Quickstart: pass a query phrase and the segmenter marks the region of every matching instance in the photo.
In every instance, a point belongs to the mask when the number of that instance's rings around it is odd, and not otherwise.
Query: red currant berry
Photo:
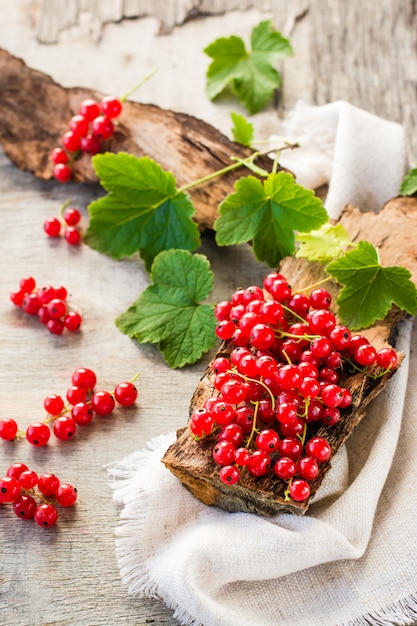
[[[66,398],[69,403],[73,406],[80,402],[85,402],[87,394],[86,390],[82,388],[75,385],[73,385],[66,391]]]
[[[54,434],[59,440],[66,441],[72,438],[76,432],[76,422],[72,417],[68,416],[61,416],[54,420],[53,426],[53,430]]]
[[[57,521],[58,517],[58,513],[56,509],[53,505],[49,504],[42,504],[37,507],[34,517],[35,521],[39,526],[44,527],[50,527],[54,525]]]
[[[132,405],[136,401],[138,394],[137,388],[133,383],[129,382],[122,382],[117,385],[114,391],[115,400],[122,406],[126,407]]]
[[[57,501],[60,505],[65,507],[69,507],[74,505],[77,499],[77,489],[71,485],[67,483],[61,483],[54,494]]]
[[[315,309],[327,309],[330,307],[332,299],[331,295],[326,289],[322,288],[318,288],[313,290],[310,294],[310,299],[311,307]]]
[[[305,398],[313,398],[317,397],[320,393],[321,388],[318,380],[314,378],[310,377],[306,377],[302,379],[302,380],[298,388],[300,394]]]
[[[217,320],[220,321],[225,320],[229,320],[230,318],[230,314],[232,307],[232,305],[230,301],[220,301],[215,307],[214,313]]]
[[[298,418],[293,421],[288,423],[280,423],[280,429],[281,433],[284,438],[291,437],[295,437],[302,434],[304,429],[304,421],[300,418]]]
[[[193,435],[197,438],[202,438],[209,435],[213,429],[214,421],[208,410],[204,408],[200,408],[193,411],[190,422],[190,429]]]
[[[247,466],[250,473],[254,476],[259,477],[265,475],[269,470],[271,466],[271,460],[268,454],[264,451],[259,449],[254,451]]]
[[[27,313],[31,315],[37,315],[38,312],[41,306],[41,302],[38,299],[35,293],[30,293],[25,295],[22,304],[22,309]]]
[[[220,465],[229,465],[233,463],[236,449],[234,444],[230,441],[226,440],[222,440],[217,442],[213,449],[213,458],[216,463]]]
[[[15,501],[13,504],[13,508],[14,512],[17,516],[22,519],[31,519],[34,517],[37,507],[36,501],[31,495],[21,494]]]
[[[362,345],[366,345],[370,343],[369,342],[367,338],[362,335],[352,335],[349,344],[347,348],[350,354],[353,354],[358,347]]]
[[[395,350],[391,348],[383,348],[377,351],[376,362],[378,366],[385,370],[392,370],[397,368],[398,364],[398,356]]]
[[[220,425],[225,426],[231,423],[235,418],[235,410],[231,404],[223,400],[219,400],[219,401],[215,403],[211,409],[210,413],[215,422]]]
[[[49,319],[46,324],[46,326],[48,330],[51,334],[57,335],[61,335],[63,332],[65,328],[64,323],[62,320],[58,319]]]
[[[247,394],[247,390],[243,381],[231,379],[224,383],[221,389],[221,395],[224,401],[233,404],[238,404],[244,401]]]
[[[80,401],[75,403],[71,411],[71,416],[75,423],[79,425],[86,425],[91,422],[94,416],[94,412],[89,403],[84,401]]]
[[[49,394],[44,400],[44,408],[50,415],[56,416],[60,414],[64,408],[64,402],[61,396],[54,394]]]
[[[336,325],[336,319],[332,312],[326,309],[318,309],[320,310],[315,310],[308,314],[308,320],[310,328],[313,334],[322,334],[328,336],[333,329]]]
[[[280,443],[279,437],[275,430],[271,429],[264,429],[258,433],[255,443],[256,447],[259,449],[269,453],[275,452],[278,448]]]
[[[227,465],[222,467],[219,473],[219,477],[221,482],[225,484],[229,484],[229,485],[237,483],[240,477],[240,473],[239,469],[235,466],[231,465]]]
[[[59,319],[63,317],[66,313],[66,306],[65,302],[57,298],[54,298],[48,303],[47,308],[49,313],[52,319]]]
[[[291,290],[285,278],[275,278],[270,285],[269,291],[273,297],[277,302],[283,302],[288,300],[291,296]]]
[[[277,376],[277,380],[282,389],[289,390],[294,389],[298,387],[301,381],[301,375],[297,365],[288,364],[281,367],[278,371]]]
[[[310,488],[308,484],[304,479],[300,478],[295,478],[291,483],[289,487],[289,494],[292,500],[297,501],[305,501],[310,495]]]
[[[85,153],[92,155],[99,153],[101,146],[99,138],[92,134],[89,134],[81,138],[81,150]]]
[[[333,426],[339,422],[340,420],[340,412],[338,408],[329,407],[325,407],[322,413],[322,419],[323,423],[327,426]]]
[[[9,476],[5,476],[7,477],[0,478],[0,504],[9,504],[14,502],[19,496],[21,492],[21,486],[17,479]]]
[[[269,348],[274,344],[275,340],[275,334],[273,329],[268,324],[260,323],[252,327],[249,338],[251,343],[254,348],[261,350],[265,350]]]
[[[112,121],[108,117],[100,115],[93,120],[92,124],[92,128],[93,134],[103,140],[110,138],[114,133],[114,126]]]
[[[94,412],[101,416],[106,416],[112,413],[115,407],[115,402],[114,398],[112,394],[106,391],[98,391],[93,394],[91,401],[92,408]]]
[[[26,431],[26,438],[28,442],[32,445],[37,446],[42,446],[46,445],[50,437],[50,431],[49,427],[45,424],[40,422],[35,422],[28,427]]]
[[[27,469],[21,473],[18,479],[20,483],[22,488],[27,490],[32,489],[37,485],[38,480],[38,476],[36,472],[32,470]]]
[[[68,156],[66,152],[60,147],[57,147],[52,150],[51,155],[51,160],[52,160],[54,164],[64,164],[68,162]]]
[[[302,443],[298,437],[286,437],[279,442],[278,449],[280,455],[284,457],[288,457],[294,460],[298,459],[302,453],[303,447]]]
[[[318,476],[319,472],[319,467],[317,462],[313,457],[306,456],[298,460],[297,467],[297,471],[300,477],[308,480],[312,480]]]
[[[340,325],[336,325],[330,333],[329,337],[332,343],[333,347],[337,350],[342,350],[347,349],[350,343],[351,337],[351,333],[347,327]]]
[[[82,323],[82,318],[81,316],[78,312],[72,311],[66,314],[64,318],[64,324],[65,328],[71,332],[76,332],[80,327]]]
[[[278,405],[276,412],[276,418],[280,424],[289,424],[293,422],[297,419],[297,408],[291,403],[283,402]]]
[[[231,423],[222,427],[222,428],[218,435],[218,440],[227,440],[233,443],[235,447],[241,445],[243,438],[243,433],[242,429],[239,425],[235,423]]]
[[[292,459],[288,457],[280,457],[275,463],[273,468],[275,475],[283,480],[288,480],[295,476],[297,472],[297,466],[296,462]]]
[[[20,291],[15,291],[10,293],[10,298],[11,302],[17,306],[21,307],[26,294],[23,291],[19,290]]]
[[[368,344],[364,344],[357,347],[354,351],[353,356],[356,362],[360,365],[365,367],[373,365],[377,359],[377,353],[375,349],[372,345]]]
[[[59,163],[54,166],[53,171],[53,175],[55,179],[62,183],[68,182],[71,179],[72,175],[72,171],[71,169],[67,164],[63,163]]]
[[[81,146],[80,140],[80,136],[72,131],[67,131],[62,137],[62,143],[66,149],[70,152],[75,152],[79,150]]]
[[[241,447],[235,450],[235,462],[240,466],[247,466],[250,461],[251,455],[248,449],[244,447]]]
[[[285,280],[285,278],[282,274],[275,272],[269,272],[271,273],[267,274],[263,281],[263,285],[264,289],[270,293],[270,289],[272,284],[275,280]]]
[[[17,462],[10,465],[6,473],[7,476],[12,478],[19,479],[21,473],[29,469],[27,465],[23,463],[19,462]]]
[[[275,327],[279,325],[282,320],[284,316],[284,310],[281,304],[273,300],[268,300],[263,303],[259,311],[259,314],[262,320],[262,321]]]
[[[222,341],[231,339],[235,331],[235,327],[232,321],[228,320],[223,320],[218,323],[216,330],[216,334],[219,339],[224,340]]]
[[[118,98],[111,96],[107,96],[102,99],[100,104],[101,110],[104,114],[106,116],[111,119],[116,118],[121,114],[123,107],[122,103]]]
[[[73,226],[68,226],[65,230],[64,235],[66,240],[68,244],[75,246],[80,244],[82,238],[81,233],[77,227]]]
[[[100,114],[100,109],[98,103],[91,99],[86,99],[81,102],[78,113],[82,116],[88,121],[92,121]]]
[[[213,372],[217,375],[217,374],[226,372],[231,369],[231,365],[230,360],[224,357],[219,357],[215,359],[214,359],[212,363],[211,364],[211,368]]]
[[[22,278],[19,282],[20,291],[21,290],[25,293],[29,293],[33,291],[36,287],[36,283],[35,279],[31,276],[27,276]]]
[[[310,349],[313,355],[319,358],[323,358],[328,356],[332,350],[332,344],[331,340],[327,337],[322,336],[312,340],[310,345]]]
[[[64,220],[67,225],[75,226],[76,225],[80,222],[81,218],[81,214],[80,213],[77,209],[72,207],[69,207],[64,210],[63,217]]]
[[[38,476],[38,488],[41,493],[46,496],[54,496],[60,484],[60,480],[55,474],[49,473],[44,473]]]
[[[88,368],[79,368],[73,372],[71,379],[72,384],[77,386],[90,392],[95,386],[97,381],[96,375],[94,371]]]
[[[324,404],[329,407],[338,407],[343,401],[344,396],[342,388],[340,386],[333,384],[326,384],[322,386],[321,393],[321,398]]]
[[[18,430],[18,426],[15,420],[11,418],[4,418],[0,420],[0,439],[8,441],[12,441],[16,436]]]
[[[292,296],[288,302],[288,306],[293,312],[302,317],[304,317],[308,311],[310,307],[310,298],[305,294],[299,293]]]
[[[69,123],[69,127],[73,134],[79,137],[83,137],[87,135],[89,128],[88,122],[84,116],[78,114],[71,118]]]
[[[241,427],[244,434],[250,433],[252,429],[254,417],[254,411],[251,407],[247,406],[244,406],[237,408],[235,412],[234,421]]]
[[[327,461],[330,459],[332,450],[330,444],[322,437],[317,436],[310,439],[306,444],[305,449],[307,455],[315,459],[318,463],[322,463]]]

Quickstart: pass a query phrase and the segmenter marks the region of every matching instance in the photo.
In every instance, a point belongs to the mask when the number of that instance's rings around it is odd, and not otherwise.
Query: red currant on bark
[[[227,465],[222,467],[219,473],[219,477],[221,481],[225,484],[230,484],[228,485],[236,484],[240,478],[240,474],[239,469],[235,466],[231,465]]]
[[[100,104],[102,112],[109,118],[114,118],[118,117],[121,113],[123,107],[121,102],[118,98],[111,96],[107,96],[102,99]]]
[[[71,179],[72,175],[72,171],[70,167],[65,163],[59,163],[54,166],[53,171],[53,175],[58,181],[62,183],[67,182]]]
[[[92,99],[86,99],[81,102],[79,109],[79,114],[84,117],[88,121],[92,121],[99,115],[100,111],[99,105]]]
[[[292,500],[297,501],[305,501],[310,495],[310,487],[308,483],[304,479],[300,478],[295,478],[291,483],[289,487],[289,494]]]
[[[330,444],[323,438],[318,436],[314,437],[307,442],[305,448],[307,455],[315,459],[319,463],[327,462],[330,458],[332,450]]]

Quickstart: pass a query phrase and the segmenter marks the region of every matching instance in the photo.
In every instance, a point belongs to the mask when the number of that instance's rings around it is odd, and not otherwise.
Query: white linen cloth
[[[410,337],[417,337],[410,320],[402,325],[398,347],[406,355],[402,365],[382,394],[372,402],[367,415],[336,457],[317,498],[303,517],[282,513],[271,519],[244,513],[229,513],[203,504],[190,494],[160,461],[174,434],[165,434],[150,442],[147,449],[136,452],[109,468],[114,497],[121,505],[120,521],[116,531],[116,551],[122,579],[130,593],[163,599],[180,623],[201,626],[359,626],[417,623],[417,422],[417,395],[413,386],[417,375],[417,356],[410,348]],[[342,102],[321,107],[298,106],[288,125],[302,145],[284,164],[311,186],[329,181],[328,209],[336,216],[347,201],[362,204],[368,209],[377,209],[397,193],[406,165],[404,134],[402,128]]]

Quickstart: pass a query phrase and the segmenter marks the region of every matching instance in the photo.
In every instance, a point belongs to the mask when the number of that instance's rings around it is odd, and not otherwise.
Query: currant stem
[[[254,402],[254,416],[252,424],[252,428],[248,439],[245,445],[246,448],[249,449],[252,440],[256,432],[257,420],[259,401],[255,401],[257,402]]]
[[[153,68],[143,79],[127,92],[120,98],[120,102],[125,102],[129,97],[131,95],[138,89],[146,82],[157,72],[157,68]]]
[[[67,199],[61,206],[59,213],[62,218],[63,216],[63,214],[66,208],[72,203],[72,199]]]
[[[327,276],[327,277],[318,282],[308,286],[304,288],[299,289],[293,292],[293,294],[298,294],[306,292],[314,289],[334,279],[330,276]]]
[[[272,410],[276,409],[275,408],[275,397],[268,386],[260,380],[248,377],[241,373],[234,370],[228,370],[228,373],[231,373],[243,379],[243,380],[252,382],[257,383],[264,387],[267,392],[270,396],[271,398]]]

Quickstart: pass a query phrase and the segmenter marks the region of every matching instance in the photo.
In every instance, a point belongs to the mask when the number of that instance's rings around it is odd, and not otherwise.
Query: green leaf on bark
[[[162,252],[155,258],[151,271],[152,283],[125,312],[116,319],[116,325],[122,332],[142,343],[157,344],[167,363],[175,369],[195,362],[216,343],[215,329],[216,321],[213,313],[214,305],[200,304],[211,292],[213,285],[213,276],[208,259],[204,255],[191,253],[184,250],[171,250]]]
[[[235,185],[235,192],[228,196],[219,206],[219,216],[215,222],[216,240],[219,246],[242,244],[251,241],[255,256],[260,261],[264,261],[271,267],[276,267],[285,256],[293,255],[295,251],[295,230],[307,232],[318,228],[329,219],[321,201],[312,191],[296,184],[292,175],[284,172],[271,173],[263,182],[252,176],[239,179]]]
[[[264,20],[254,27],[251,33],[251,50],[248,52],[241,37],[234,36],[217,38],[203,50],[213,60],[208,68],[206,76],[206,90],[209,98],[214,100],[226,87],[230,86],[241,102],[252,115],[261,110],[272,96],[273,92],[281,83],[281,77],[274,65],[280,57],[292,55],[293,51],[289,40],[283,37],[281,33],[275,30],[271,20]]]
[[[310,233],[297,233],[296,240],[300,245],[295,255],[297,258],[305,258],[311,261],[316,261],[323,264],[332,261],[342,253],[344,253],[348,247],[352,245],[348,233],[342,224],[333,225],[327,222],[320,229],[311,231]]]
[[[89,205],[90,221],[84,240],[89,246],[116,259],[139,252],[149,271],[154,259],[159,252],[173,248],[194,251],[200,244],[200,237],[196,223],[193,221],[194,207],[186,194],[177,190],[175,178],[170,172],[165,171],[154,161],[148,157],[137,157],[126,153],[94,155],[92,161],[101,183],[108,194]]]
[[[337,298],[339,309],[338,313],[342,323],[353,330],[357,330],[368,327],[377,321],[384,318],[394,304],[411,315],[415,315],[417,310],[417,289],[411,278],[411,274],[406,268],[398,266],[383,267],[380,263],[377,251],[369,242],[363,241],[358,243],[357,247],[331,263],[326,268],[328,274],[332,276],[343,286]]]

